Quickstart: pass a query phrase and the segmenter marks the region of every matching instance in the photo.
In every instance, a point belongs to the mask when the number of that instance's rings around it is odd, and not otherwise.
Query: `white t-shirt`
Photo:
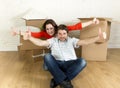
[[[77,59],[77,58],[74,48],[78,48],[80,46],[76,46],[76,43],[80,40],[76,38],[72,38],[68,37],[66,41],[63,42],[63,41],[58,40],[58,38],[52,38],[47,40],[50,44],[48,48],[52,49],[51,50],[52,55],[54,56],[56,60],[65,61],[73,60]]]

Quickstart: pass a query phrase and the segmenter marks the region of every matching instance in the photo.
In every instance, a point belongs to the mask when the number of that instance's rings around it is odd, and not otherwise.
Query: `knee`
[[[87,64],[87,63],[85,59],[82,59],[82,64],[85,68]]]
[[[46,62],[50,62],[52,56],[49,52],[48,54],[44,55],[44,61]]]
[[[87,63],[85,59],[81,58],[80,61],[81,59],[80,64],[82,67],[86,67]]]

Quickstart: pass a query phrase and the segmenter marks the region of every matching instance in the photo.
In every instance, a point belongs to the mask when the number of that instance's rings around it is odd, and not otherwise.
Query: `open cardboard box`
[[[109,18],[96,18],[99,19],[100,23],[96,25],[91,25],[87,27],[83,28],[84,29],[80,31],[80,39],[87,39],[93,37],[98,36],[98,29],[101,28],[103,33],[104,32],[105,32],[107,36],[106,35],[106,39],[104,42],[103,40],[101,41],[96,42],[96,43],[84,46],[82,46],[81,57],[82,57],[87,60],[94,61],[106,61],[107,59],[107,50],[108,42],[110,35],[110,29],[112,20]],[[78,18],[82,21],[80,22],[86,22],[91,20],[94,18]]]
[[[20,41],[21,47],[20,45],[20,50],[26,50],[39,49],[45,49],[45,47],[39,47],[35,45],[28,40],[26,40],[24,41],[21,35],[20,37]],[[26,26],[32,26],[37,27],[41,29],[42,26],[46,19],[32,19],[26,20],[28,19],[22,19],[25,20]]]
[[[31,53],[26,55],[29,55],[32,59],[33,57],[34,61],[38,60],[38,58],[44,58],[41,56],[37,57],[36,55],[40,55],[43,54],[43,50],[45,50],[45,53],[50,52],[45,48],[47,47],[40,47],[35,45],[31,42],[28,40],[23,40],[23,38],[24,37],[20,36],[20,46],[18,46],[19,57],[22,58],[25,56],[26,51],[29,51]],[[32,19],[26,20],[28,19],[22,19],[25,20],[26,26],[32,26],[37,27],[41,29],[42,26],[45,21],[45,19]]]

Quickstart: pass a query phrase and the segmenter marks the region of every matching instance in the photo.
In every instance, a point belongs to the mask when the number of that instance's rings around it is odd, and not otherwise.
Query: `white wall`
[[[20,18],[22,17],[29,11],[32,9],[33,11],[33,9],[40,12],[41,14],[41,18],[45,17],[50,18],[52,18],[59,22],[74,18],[83,17],[104,17],[108,17],[120,20],[120,4],[119,6],[120,0],[103,0],[105,1],[99,0],[0,0],[0,51],[12,51],[17,50],[17,47],[16,47],[19,43],[19,36],[13,37],[10,35],[10,28],[13,26],[24,26],[25,24],[23,20]],[[120,48],[120,39],[119,41],[120,33],[120,24],[112,23],[111,36],[108,48]]]

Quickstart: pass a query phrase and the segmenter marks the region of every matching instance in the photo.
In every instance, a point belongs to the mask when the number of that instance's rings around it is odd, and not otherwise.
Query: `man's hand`
[[[19,29],[15,27],[12,27],[11,29],[11,33],[13,36],[20,35],[24,36],[27,32],[28,34],[28,31],[31,33],[30,29],[27,27],[27,30],[23,31],[21,30],[23,29]]]
[[[99,34],[98,35],[100,40],[103,39],[101,40],[106,39],[106,33],[101,31],[101,28],[99,28]]]

